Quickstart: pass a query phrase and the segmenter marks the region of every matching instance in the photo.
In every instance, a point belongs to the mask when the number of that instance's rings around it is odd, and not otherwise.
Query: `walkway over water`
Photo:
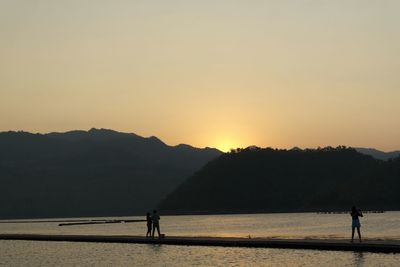
[[[369,240],[359,243],[356,239],[354,243],[350,243],[349,240],[303,239],[275,239],[253,238],[208,237],[167,237],[159,239],[157,238],[148,238],[137,236],[116,236],[88,235],[50,235],[28,234],[0,234],[0,240],[19,240],[42,241],[58,241],[81,242],[119,243],[155,244],[172,245],[203,246],[247,247],[277,248],[298,249],[313,249],[322,250],[345,251],[373,252],[396,253],[400,253],[400,241],[388,240]]]

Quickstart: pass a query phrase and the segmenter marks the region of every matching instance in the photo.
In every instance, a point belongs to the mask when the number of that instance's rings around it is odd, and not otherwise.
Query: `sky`
[[[200,147],[216,147],[225,151],[231,148],[253,145],[285,148],[347,145],[358,147],[374,147],[386,151],[400,149],[400,15],[400,1],[379,0],[292,0],[261,1],[211,0],[193,1],[115,0],[111,1],[71,0],[0,0],[0,131],[19,130],[42,133],[78,129],[105,128],[147,136],[157,136],[169,145],[184,143]]]

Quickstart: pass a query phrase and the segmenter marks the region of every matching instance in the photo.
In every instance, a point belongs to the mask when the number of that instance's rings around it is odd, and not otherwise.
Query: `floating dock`
[[[353,244],[346,240],[307,239],[278,239],[256,238],[210,237],[181,237],[149,238],[137,236],[96,235],[55,235],[33,234],[0,234],[0,240],[18,240],[41,241],[55,241],[78,242],[118,243],[152,244],[163,245],[207,246],[242,247],[271,248],[298,249],[309,249],[320,250],[343,251],[371,252],[394,253],[400,253],[400,241],[392,240],[369,240],[359,243],[356,239]]]

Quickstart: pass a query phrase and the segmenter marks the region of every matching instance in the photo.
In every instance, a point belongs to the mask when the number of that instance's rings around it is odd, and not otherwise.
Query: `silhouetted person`
[[[351,211],[352,223],[352,235],[351,242],[353,242],[354,238],[355,227],[356,229],[357,227],[358,237],[359,235],[359,240],[361,243],[361,234],[360,229],[361,225],[360,222],[359,217],[363,217],[362,211],[358,209],[354,206],[353,206]]]
[[[161,238],[159,222],[160,218],[160,216],[158,215],[156,210],[153,210],[153,213],[151,218],[152,220],[153,228],[152,232],[152,236],[154,239],[155,230],[157,229],[159,239],[160,238]]]
[[[152,234],[151,235],[152,227],[152,220],[151,216],[149,212],[148,211],[146,215],[147,225],[147,230],[146,237],[150,237]]]

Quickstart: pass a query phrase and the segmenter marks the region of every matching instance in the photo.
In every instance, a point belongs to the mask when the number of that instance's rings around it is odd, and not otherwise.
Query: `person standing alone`
[[[158,237],[161,238],[160,228],[159,223],[160,217],[157,213],[157,210],[153,210],[152,218],[151,216],[153,226],[152,237],[154,238],[155,231],[157,228]]]
[[[358,235],[359,239],[359,242],[361,242],[361,234],[360,229],[361,225],[359,219],[359,217],[363,217],[362,211],[358,209],[354,206],[353,206],[351,211],[352,223],[352,232],[351,243],[353,243],[354,238],[355,228],[357,228]]]

